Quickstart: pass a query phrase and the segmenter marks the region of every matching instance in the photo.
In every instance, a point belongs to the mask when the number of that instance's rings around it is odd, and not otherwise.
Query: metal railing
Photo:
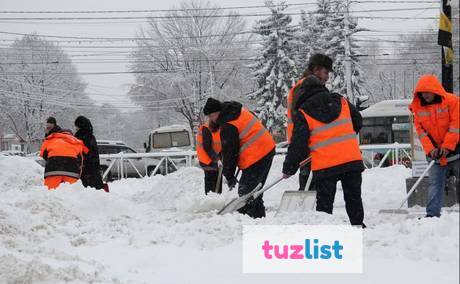
[[[412,161],[410,154],[411,144],[406,144],[395,143],[391,144],[386,144],[364,145],[360,145],[360,149],[363,153],[363,157],[366,168],[381,167],[390,157],[392,165],[399,164],[403,164],[407,166],[402,159],[403,157],[409,159],[407,160]],[[385,153],[379,163],[375,165],[374,157],[376,153],[381,153]],[[287,154],[287,148],[277,148],[277,154]],[[363,152],[368,152],[368,156],[366,153]]]
[[[186,168],[193,166],[193,162],[196,155],[196,151],[178,151],[176,152],[141,153],[132,153],[126,154],[127,153],[112,154],[101,154],[99,159],[110,161],[109,165],[105,170],[103,174],[103,179],[105,180],[112,169],[115,165],[118,178],[123,178],[127,177],[127,170],[125,167],[125,163],[129,163],[139,177],[144,177],[149,175],[149,168],[153,168],[150,175],[154,175],[158,173],[163,166],[164,170],[163,174],[168,174],[170,166],[176,170],[178,169],[177,160],[184,160]],[[141,174],[141,169],[135,166],[132,159],[143,159],[144,169],[145,175]]]
[[[123,178],[128,176],[124,165],[127,163],[133,168],[138,176],[142,178],[148,175],[154,175],[163,169],[162,175],[170,172],[169,168],[172,167],[174,171],[180,167],[177,162],[179,160],[185,160],[184,167],[191,167],[198,164],[196,160],[196,151],[189,151],[162,152],[150,153],[136,153],[128,154],[124,153],[114,154],[101,154],[99,158],[112,161],[102,175],[105,180],[113,167],[117,167],[118,178]],[[399,164],[403,164],[407,166],[407,161],[411,161],[410,151],[411,145],[407,144],[394,143],[392,144],[366,145],[360,145],[360,148],[363,153],[363,157],[366,168],[378,167],[382,167],[389,158],[392,165]],[[141,173],[141,169],[137,168],[132,161],[132,159],[143,159],[144,165],[144,174]],[[385,153],[380,161],[376,165],[374,159],[375,153]],[[276,154],[287,154],[287,148],[276,148]],[[153,169],[149,172],[148,168]]]

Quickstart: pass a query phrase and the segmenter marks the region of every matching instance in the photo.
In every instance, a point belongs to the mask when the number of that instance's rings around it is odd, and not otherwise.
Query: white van
[[[147,143],[144,143],[144,147],[147,152],[177,151],[193,150],[193,138],[188,128],[182,125],[172,125],[158,128],[154,130],[149,134]]]

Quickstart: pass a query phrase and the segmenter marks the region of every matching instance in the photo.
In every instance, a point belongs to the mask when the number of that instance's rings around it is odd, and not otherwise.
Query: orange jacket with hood
[[[432,150],[436,148],[445,148],[452,152],[456,150],[459,139],[460,124],[459,117],[459,97],[451,93],[445,91],[438,79],[433,75],[423,75],[418,82],[413,95],[413,100],[409,107],[414,116],[414,122],[418,136],[423,146],[425,152],[428,156]],[[420,92],[428,92],[436,94],[435,101],[431,103],[427,103],[421,96]]]

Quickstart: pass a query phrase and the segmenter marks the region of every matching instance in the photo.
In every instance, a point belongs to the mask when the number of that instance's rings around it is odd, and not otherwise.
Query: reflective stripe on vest
[[[240,153],[241,153],[247,148],[255,142],[263,135],[264,135],[267,130],[265,129],[260,129],[255,135],[242,145],[240,145]]]
[[[342,110],[337,119],[329,123],[323,123],[306,114],[301,108],[300,110],[308,124],[311,136],[308,142],[308,147],[310,148],[312,160],[312,170],[316,171],[329,168],[350,162],[362,160],[361,154],[358,143],[356,134],[353,127],[349,106],[345,98],[341,98],[341,102]]]
[[[237,128],[239,135],[239,139],[240,145],[238,161],[238,167],[243,170],[254,164],[264,157],[275,148],[275,143],[272,137],[268,131],[254,115],[243,107],[239,116],[237,119],[227,122]]]
[[[80,175],[77,173],[70,172],[66,171],[50,171],[52,172],[47,172],[43,175],[46,177],[53,176],[66,176],[76,178],[80,178]]]
[[[444,107],[446,108],[441,108],[437,109],[437,113],[449,112],[448,111],[448,107]]]
[[[313,130],[312,129],[311,135],[314,135],[318,133],[332,128],[343,124],[350,123],[353,121],[349,118],[345,119],[343,119],[337,120],[323,126],[317,128]]]
[[[419,138],[420,140],[428,135],[426,132],[423,132],[423,133],[419,135]]]
[[[431,115],[431,113],[426,111],[419,111],[418,113],[417,111],[417,116],[422,117],[432,116]]]
[[[352,139],[356,139],[357,137],[358,136],[354,133],[350,134],[348,134],[341,136],[328,139],[313,145],[310,148],[311,151],[317,150],[317,149],[328,146],[332,144],[336,144],[336,143]]]
[[[454,128],[450,127],[448,130],[448,132],[456,134],[460,134],[460,129],[458,128]]]

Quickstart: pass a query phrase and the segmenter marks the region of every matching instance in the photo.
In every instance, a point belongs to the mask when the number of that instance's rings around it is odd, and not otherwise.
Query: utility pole
[[[353,94],[352,87],[352,74],[351,58],[349,26],[349,4],[350,4],[349,0],[346,0],[345,26],[345,72],[346,86],[347,96],[350,101],[355,106],[357,102]]]
[[[438,41],[438,45],[441,45],[442,59],[442,84],[445,90],[449,92],[453,92],[453,66],[454,56],[452,38],[452,33],[451,0],[441,0],[441,12],[439,24]]]

